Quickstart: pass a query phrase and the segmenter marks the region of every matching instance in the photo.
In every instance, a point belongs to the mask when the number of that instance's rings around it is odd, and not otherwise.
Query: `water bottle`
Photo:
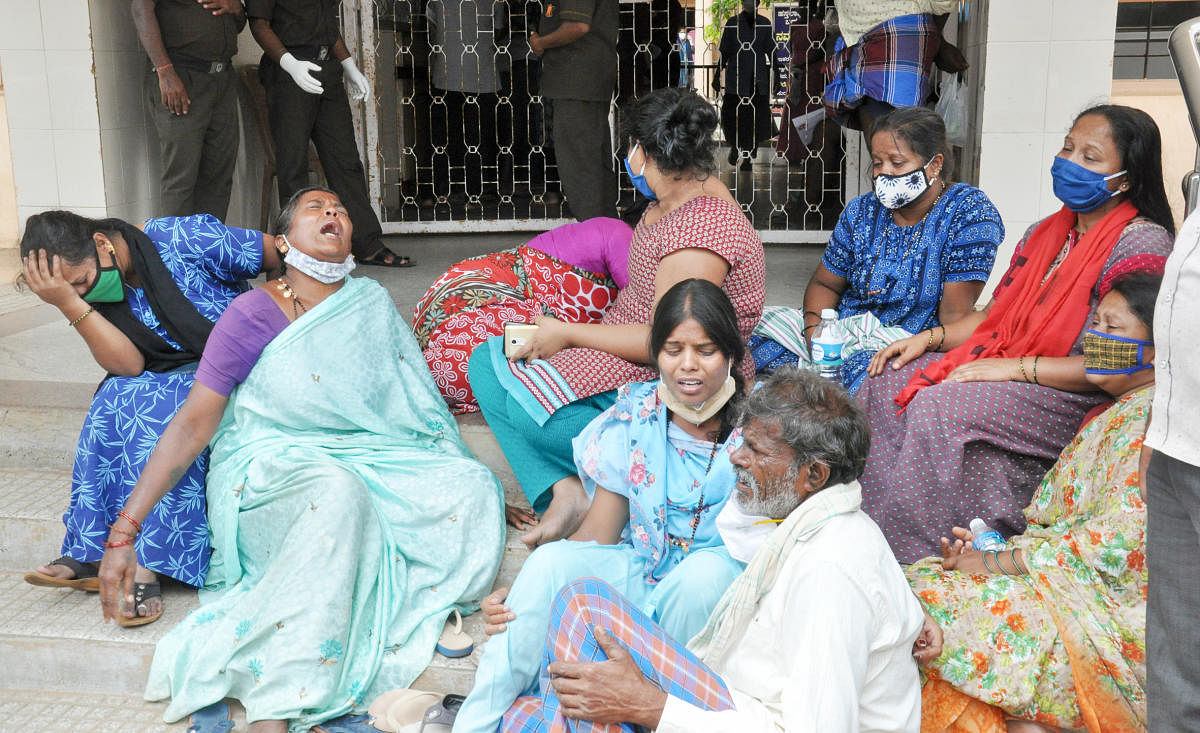
[[[1003,549],[1006,545],[1004,538],[999,532],[989,527],[982,519],[977,517],[971,521],[969,527],[973,536],[972,543],[975,549],[981,551]]]
[[[846,339],[843,331],[839,325],[836,310],[827,308],[821,311],[821,320],[814,331],[811,340],[811,358],[820,376],[840,382],[844,348]]]

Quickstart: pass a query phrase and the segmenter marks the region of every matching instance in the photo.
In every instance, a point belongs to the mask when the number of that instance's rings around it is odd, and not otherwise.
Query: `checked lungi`
[[[539,676],[540,696],[520,697],[504,716],[500,730],[513,733],[574,732],[634,733],[635,727],[629,724],[601,724],[566,718],[559,710],[559,701],[550,679],[548,668],[553,661],[601,662],[608,658],[593,636],[593,628],[598,625],[626,648],[645,677],[670,695],[707,710],[725,710],[735,707],[724,682],[681,643],[668,635],[644,613],[630,603],[609,584],[594,578],[583,578],[565,586],[555,599]]]
[[[847,47],[843,39],[838,39],[834,54],[823,69],[831,81],[826,88],[824,101],[827,114],[842,126],[857,129],[857,121],[853,112],[869,98],[897,107],[924,105],[932,90],[931,77],[933,62],[941,43],[941,32],[929,14],[912,14],[894,18],[871,29],[852,46]]]

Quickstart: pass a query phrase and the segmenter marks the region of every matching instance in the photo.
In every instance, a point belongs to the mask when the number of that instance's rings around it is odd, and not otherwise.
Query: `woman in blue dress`
[[[94,358],[109,373],[96,392],[82,428],[73,468],[71,500],[66,513],[62,557],[27,574],[25,580],[35,585],[98,591],[95,563],[100,560],[109,531],[162,432],[192,387],[196,366],[214,323],[237,294],[247,290],[247,279],[280,266],[274,238],[256,231],[227,227],[211,215],[149,219],[141,229],[119,219],[91,219],[66,211],[48,211],[28,218],[20,247],[25,282],[42,300],[58,308],[86,342]],[[148,623],[161,616],[162,602],[157,573],[197,587],[204,583],[210,553],[204,489],[208,457],[206,450],[178,478],[174,489],[144,522],[136,543],[139,566],[135,580],[136,617],[119,619],[124,626]]]
[[[932,328],[935,342],[942,334],[941,326],[970,314],[989,276],[1004,230],[998,210],[981,190],[963,183],[948,183],[951,166],[944,122],[934,111],[918,107],[906,107],[892,111],[876,120],[871,137],[874,191],[850,200],[837,222],[821,262],[805,289],[802,309],[768,307],[749,342],[758,371],[771,371],[785,364],[810,365],[809,342],[824,309],[835,309],[848,339],[841,379],[850,391],[858,390],[873,352],[895,340]]]

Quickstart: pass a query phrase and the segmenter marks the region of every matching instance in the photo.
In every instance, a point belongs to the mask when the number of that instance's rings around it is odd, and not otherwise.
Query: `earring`
[[[283,243],[275,245],[278,251],[281,255],[286,255],[290,250],[290,246],[287,241],[285,236],[281,236],[276,239]]]

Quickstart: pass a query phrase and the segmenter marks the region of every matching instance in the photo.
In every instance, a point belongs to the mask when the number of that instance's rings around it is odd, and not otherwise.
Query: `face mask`
[[[647,164],[643,163],[642,172],[638,174],[633,174],[629,156],[624,159],[624,165],[633,187],[640,193],[647,198],[651,200],[657,200],[657,196],[646,181],[644,173]],[[640,144],[635,144],[634,148],[630,152],[630,157],[638,149]]]
[[[96,259],[98,275],[95,281],[81,297],[88,303],[111,303],[125,300],[123,277],[115,264],[115,255],[113,259],[113,265],[106,267],[100,267],[98,254]]]
[[[1054,194],[1061,201],[1073,212],[1086,213],[1093,211],[1119,192],[1108,190],[1107,183],[1110,179],[1126,174],[1125,170],[1106,176],[1086,168],[1064,158],[1055,157],[1051,169]]]
[[[284,262],[289,266],[325,284],[330,284],[344,279],[356,266],[353,256],[349,254],[343,262],[330,262],[313,258],[289,243],[285,235],[280,236],[288,246],[288,250],[284,257]]]
[[[1153,363],[1144,363],[1144,348],[1153,345],[1153,341],[1126,338],[1089,329],[1084,335],[1083,342],[1085,373],[1103,375],[1120,374],[1130,374],[1153,367]]]
[[[732,557],[741,563],[749,563],[781,521],[766,517],[745,514],[735,496],[731,496],[715,520],[715,524],[726,547]]]
[[[696,405],[687,404],[674,395],[666,386],[664,382],[660,380],[657,390],[659,396],[670,410],[692,424],[700,425],[718,413],[728,402],[732,397],[736,389],[735,381],[730,373],[718,392],[708,399]]]
[[[876,197],[885,208],[892,210],[898,209],[911,203],[921,196],[931,186],[923,166],[911,172],[897,175],[878,174],[874,179],[874,189]]]

